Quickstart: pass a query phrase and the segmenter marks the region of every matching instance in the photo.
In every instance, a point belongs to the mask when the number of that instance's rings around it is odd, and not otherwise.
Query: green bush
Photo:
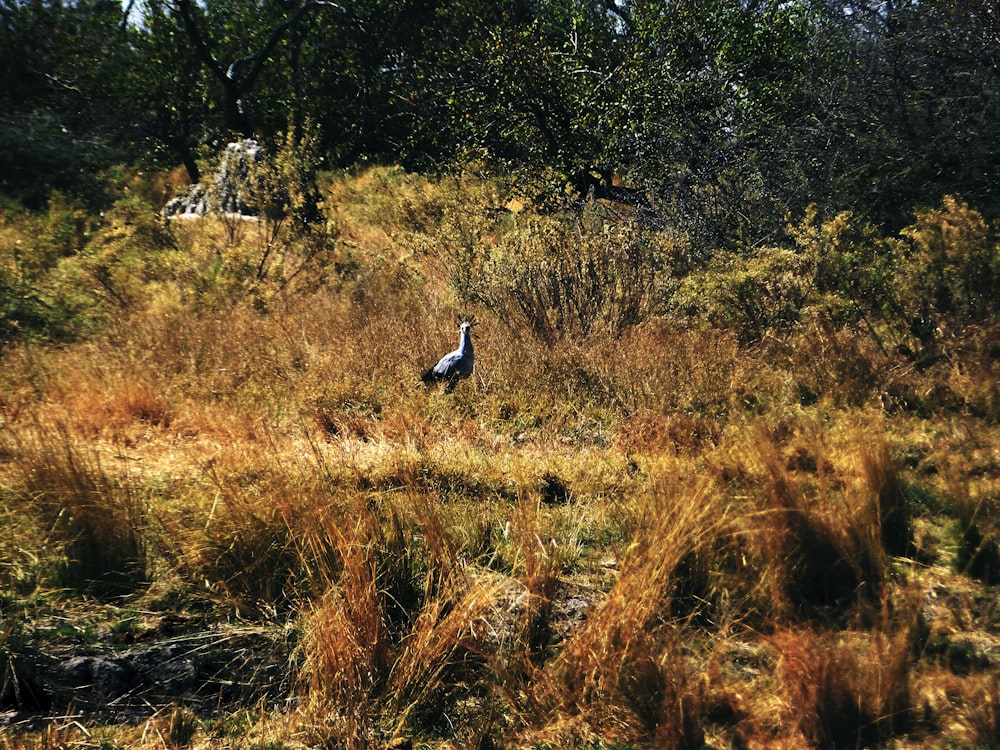
[[[907,251],[902,270],[903,288],[907,290],[907,311],[911,317],[928,322],[938,315],[953,316],[959,323],[984,322],[993,317],[1000,307],[1000,246],[981,214],[966,203],[952,196],[944,196],[941,208],[918,211],[916,222],[900,233],[907,241]]]
[[[11,229],[5,233],[6,241],[0,243],[0,350],[16,341],[33,338],[56,341],[70,340],[88,330],[92,322],[89,313],[94,301],[81,286],[72,265],[72,259],[85,245],[92,232],[94,221],[80,204],[70,201],[56,193],[50,200],[48,212],[44,215],[26,213],[0,217],[0,225],[9,224]]]
[[[148,296],[150,283],[167,281],[172,275],[177,245],[170,226],[157,216],[151,205],[139,198],[127,197],[117,202],[105,215],[103,225],[79,256],[79,267],[90,282],[95,296],[123,309],[132,308]]]
[[[823,221],[814,206],[810,206],[801,222],[788,227],[788,232],[800,252],[812,259],[815,266],[815,287],[824,308],[835,321],[850,324],[895,316],[901,313],[895,274],[899,251],[899,241],[883,238],[875,226],[855,218],[851,212],[841,212],[831,219]]]
[[[735,329],[742,341],[754,341],[775,330],[787,330],[799,321],[814,286],[816,264],[814,259],[805,254],[781,248],[765,247],[748,257],[726,252],[717,253],[705,269],[684,278],[672,300],[672,306],[676,315],[686,318],[694,317],[716,325]]]

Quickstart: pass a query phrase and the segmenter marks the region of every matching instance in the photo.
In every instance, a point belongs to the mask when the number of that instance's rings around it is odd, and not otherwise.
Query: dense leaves
[[[618,174],[631,191],[613,195],[644,206],[705,248],[746,249],[781,235],[785,211],[800,216],[811,203],[828,212],[847,210],[897,231],[911,221],[914,206],[935,204],[947,193],[959,195],[994,217],[1000,153],[992,127],[1000,120],[1000,13],[986,0],[874,3],[837,0],[677,0],[665,4],[636,0],[521,0],[500,4],[475,0],[284,0],[280,2],[149,0],[121,5],[103,0],[2,0],[0,34],[0,170],[3,193],[32,206],[43,206],[52,188],[93,196],[97,178],[111,163],[144,161],[184,165],[192,181],[200,177],[199,161],[232,137],[254,135],[274,148],[287,128],[318,122],[327,164],[346,166],[366,160],[390,161],[425,171],[483,162],[517,177],[530,197],[551,199],[574,174]]]

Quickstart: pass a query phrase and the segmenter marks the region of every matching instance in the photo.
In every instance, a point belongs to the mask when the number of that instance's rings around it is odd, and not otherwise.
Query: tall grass
[[[365,505],[357,508],[359,516],[334,533],[342,569],[328,593],[311,606],[303,621],[304,651],[302,678],[309,691],[315,731],[336,733],[348,746],[366,747],[379,736],[418,731],[446,731],[440,722],[457,711],[472,711],[490,685],[487,655],[496,648],[493,621],[497,611],[509,595],[509,583],[497,576],[472,576],[460,562],[440,515],[423,504],[421,518],[408,533],[394,512],[385,528]],[[424,560],[411,548],[421,546],[417,536],[423,535]]]
[[[71,434],[66,426],[35,424],[8,437],[8,448],[17,471],[17,484],[10,489],[10,500],[20,513],[35,516],[45,526],[35,527],[41,538],[36,540],[46,552],[43,564],[51,567],[45,572],[49,585],[64,586],[102,596],[128,593],[145,580],[147,565],[147,500],[128,474],[116,476],[105,469],[100,454]]]
[[[659,746],[692,747],[701,745],[704,705],[689,661],[684,655],[678,629],[668,616],[670,592],[680,561],[713,533],[713,527],[720,523],[719,509],[711,502],[708,486],[683,487],[665,485],[653,486],[633,511],[636,531],[619,563],[621,572],[608,597],[564,646],[550,678],[541,685],[554,716],[568,716],[589,726],[597,736],[618,736],[622,739],[654,738]]]
[[[911,647],[910,634],[905,627],[896,631],[878,629],[869,636],[844,636],[802,631],[779,631],[770,638],[778,655],[777,674],[790,706],[784,719],[793,737],[797,734],[810,746],[827,747],[845,747],[877,743],[911,728],[914,720],[909,657]]]
[[[101,334],[62,348],[11,338],[0,365],[0,493],[11,532],[1,541],[4,605],[29,610],[32,596],[59,605],[89,596],[118,597],[145,611],[169,580],[168,606],[192,609],[221,629],[238,620],[297,633],[292,694],[284,705],[239,708],[247,737],[362,749],[405,738],[429,746],[845,746],[885,744],[907,732],[944,739],[995,737],[996,685],[933,661],[952,631],[935,608],[949,586],[966,591],[994,580],[997,518],[995,320],[962,247],[989,261],[990,235],[969,208],[952,201],[895,239],[843,217],[805,217],[786,245],[710,259],[686,257],[683,239],[598,214],[506,213],[499,183],[428,179],[376,167],[356,174],[312,176],[290,196],[271,183],[268,226],[163,225],[122,203],[103,224],[62,237],[61,260],[38,258],[38,272],[57,286],[63,271],[97,285],[88,299]],[[455,344],[457,315],[477,315],[477,371],[451,395],[422,389],[418,373]],[[211,721],[168,707],[148,726],[180,744],[212,734]],[[941,327],[928,331],[896,317],[926,305]],[[993,628],[985,609],[969,608],[969,628]],[[2,647],[12,650],[45,633],[23,630]],[[318,225],[294,218],[295,204],[323,214]],[[293,142],[271,179],[295,161]]]

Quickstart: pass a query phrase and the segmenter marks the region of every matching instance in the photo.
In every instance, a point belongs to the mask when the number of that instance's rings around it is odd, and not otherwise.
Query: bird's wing
[[[442,357],[433,369],[434,373],[443,376],[447,376],[451,374],[459,364],[463,355],[459,349]]]

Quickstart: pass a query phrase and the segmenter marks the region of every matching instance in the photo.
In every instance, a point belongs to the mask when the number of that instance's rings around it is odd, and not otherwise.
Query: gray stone
[[[89,688],[107,698],[113,698],[123,695],[136,684],[138,677],[136,670],[126,660],[96,656],[76,656],[62,663],[59,670],[61,676],[69,685],[79,688]]]

